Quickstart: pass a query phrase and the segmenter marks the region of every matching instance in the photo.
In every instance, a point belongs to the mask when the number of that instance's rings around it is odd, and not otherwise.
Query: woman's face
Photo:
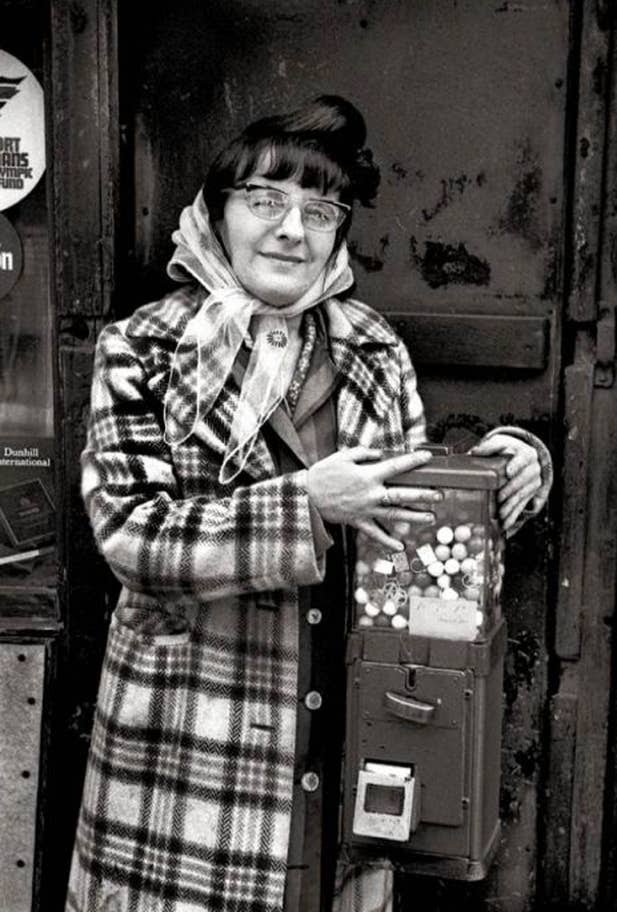
[[[303,226],[300,206],[305,200],[319,198],[338,201],[338,194],[321,194],[318,190],[302,188],[295,180],[274,180],[256,174],[245,182],[284,190],[293,196],[293,204],[278,221],[266,221],[250,212],[243,190],[233,190],[229,193],[218,229],[235,274],[245,289],[264,302],[281,307],[296,301],[310,288],[324,268],[334,248],[336,233],[308,229]]]

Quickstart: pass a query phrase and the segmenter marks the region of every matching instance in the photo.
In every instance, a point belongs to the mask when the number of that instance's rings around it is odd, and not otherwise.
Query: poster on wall
[[[38,81],[29,69],[14,56],[0,49],[0,211],[4,211],[19,202],[32,191],[45,171],[45,135],[43,91]]]
[[[0,214],[0,301],[11,292],[21,274],[23,263],[22,245],[18,234],[11,224],[4,216]]]
[[[56,574],[56,518],[54,483],[53,396],[51,331],[46,276],[46,227],[27,221],[28,243],[26,254],[10,213],[0,214],[0,612],[5,613],[3,595],[9,593],[9,605],[16,606],[16,592],[35,592],[53,586]],[[35,76],[22,62],[4,50],[0,50],[0,211],[10,210],[33,190],[45,171],[45,134],[43,92]]]

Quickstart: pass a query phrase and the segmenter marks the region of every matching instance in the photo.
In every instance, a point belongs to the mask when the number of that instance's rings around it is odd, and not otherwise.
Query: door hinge
[[[613,386],[615,379],[616,335],[615,304],[605,301],[599,301],[599,316],[596,333],[596,360],[594,374],[594,386],[607,388]]]

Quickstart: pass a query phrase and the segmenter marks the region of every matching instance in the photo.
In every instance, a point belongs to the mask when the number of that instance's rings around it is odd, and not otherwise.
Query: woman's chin
[[[300,289],[281,286],[271,286],[259,286],[252,289],[247,289],[252,294],[265,303],[278,308],[281,308],[293,303],[299,299],[306,290],[305,288]]]

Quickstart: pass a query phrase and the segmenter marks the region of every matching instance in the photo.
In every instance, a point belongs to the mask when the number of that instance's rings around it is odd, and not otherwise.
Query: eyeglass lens
[[[280,218],[288,211],[292,204],[292,199],[286,192],[273,188],[246,185],[245,189],[249,206],[252,212],[258,217],[268,220],[276,220]],[[346,210],[326,200],[309,199],[303,202],[301,206],[302,219],[305,226],[315,230],[328,231],[335,230],[346,217]]]

